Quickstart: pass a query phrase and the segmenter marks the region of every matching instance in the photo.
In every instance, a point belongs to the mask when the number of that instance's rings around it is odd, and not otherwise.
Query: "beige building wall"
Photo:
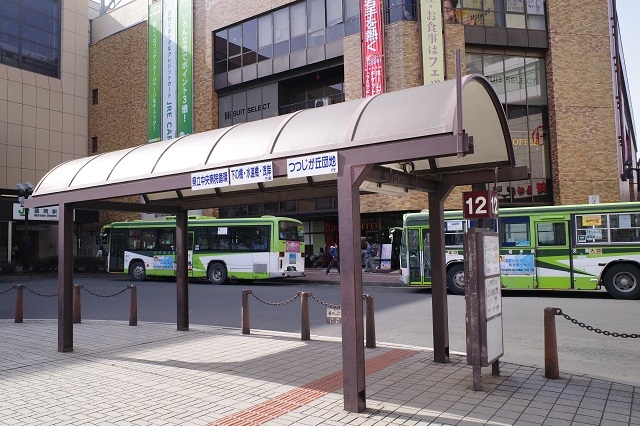
[[[61,41],[61,78],[52,78],[0,64],[0,187],[14,189],[17,183],[29,181],[35,185],[48,171],[62,162],[87,156],[87,127],[88,119],[87,108],[88,62],[88,5],[86,0],[63,0],[62,4]]]
[[[588,195],[599,195],[601,202],[629,201],[629,185],[620,180],[620,167],[615,125],[615,116],[607,2],[601,1],[587,1],[547,0],[549,36],[549,50],[547,56],[547,73],[549,99],[554,197],[554,204],[569,204],[588,203]]]
[[[607,12],[606,2],[584,1],[548,0],[549,48],[547,60],[552,158],[552,174],[554,182],[556,204],[584,203],[591,194],[600,195],[601,202],[628,200],[628,184],[620,181],[613,103]],[[107,99],[106,103],[91,107],[90,137],[98,137],[98,151],[120,149],[146,142],[146,9],[137,4],[146,0],[139,0],[131,6],[132,13],[121,12],[123,22],[141,22],[125,30],[121,30],[123,23],[107,22],[101,28],[112,27],[113,34],[101,33],[99,41],[91,44],[91,88],[100,87],[100,99]],[[293,2],[289,0],[278,0],[259,2],[244,0],[229,2],[216,0],[194,2],[194,125],[196,133],[217,128],[217,95],[213,89],[212,48],[212,31]],[[392,24],[385,28],[387,91],[394,91],[422,84],[420,41],[417,23],[405,21]],[[344,38],[345,95],[347,100],[361,98],[362,88],[360,42],[359,35]],[[408,197],[375,195],[362,197],[362,212],[419,210],[428,207],[426,194],[412,192]],[[455,49],[461,49],[463,70],[465,65],[464,27],[460,25],[445,25],[446,78],[455,78]],[[461,193],[469,187],[455,189],[445,203],[447,209],[458,209],[461,205]],[[587,63],[575,58],[591,58]]]

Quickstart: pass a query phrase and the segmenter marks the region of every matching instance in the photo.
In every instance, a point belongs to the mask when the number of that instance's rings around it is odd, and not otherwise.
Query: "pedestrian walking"
[[[365,268],[364,272],[371,272],[375,273],[374,258],[372,251],[373,251],[373,247],[370,242],[369,240],[366,241],[365,258]]]
[[[330,247],[329,252],[330,262],[326,270],[326,274],[329,274],[330,270],[335,266],[338,271],[339,274],[340,272],[339,255],[337,242],[335,243]]]

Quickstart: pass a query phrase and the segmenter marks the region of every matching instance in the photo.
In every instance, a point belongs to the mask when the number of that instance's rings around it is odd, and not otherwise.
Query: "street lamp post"
[[[17,186],[21,194],[19,198],[20,205],[24,208],[25,220],[22,256],[22,260],[23,272],[28,271],[29,267],[29,240],[28,225],[29,209],[24,206],[25,200],[29,198],[33,191],[33,186],[30,182],[26,182],[23,184],[18,182]]]

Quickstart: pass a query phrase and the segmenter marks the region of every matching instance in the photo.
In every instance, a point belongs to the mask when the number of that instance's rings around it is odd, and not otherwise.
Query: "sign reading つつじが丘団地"
[[[291,158],[287,159],[287,177],[292,178],[314,176],[328,174],[337,173],[338,169],[338,160],[337,151],[332,152],[321,153],[300,157]]]
[[[191,174],[191,190],[202,190],[228,186],[230,185],[229,173],[229,169],[225,168],[223,169],[209,170],[197,172]]]

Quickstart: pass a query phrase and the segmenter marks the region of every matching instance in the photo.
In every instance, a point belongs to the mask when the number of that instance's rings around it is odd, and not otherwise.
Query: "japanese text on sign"
[[[191,175],[191,190],[201,190],[229,186],[230,182],[228,168],[211,170],[193,173]]]
[[[312,176],[335,173],[337,173],[338,160],[337,159],[337,152],[332,152],[328,153],[323,153],[301,157],[287,159],[287,177],[292,178]]]
[[[422,31],[423,61],[423,72],[425,85],[444,81],[444,56],[442,26],[442,4],[441,0],[421,0],[420,5]]]
[[[380,4],[379,0],[362,0],[361,6],[362,16],[361,18],[362,24],[363,80],[364,84],[363,91],[365,97],[371,96],[384,92],[384,86],[385,76],[383,62],[382,23],[382,18]]]
[[[230,186],[238,185],[273,181],[273,173],[272,162],[264,162],[262,163],[252,164],[240,166],[232,167],[229,169],[230,181]]]

